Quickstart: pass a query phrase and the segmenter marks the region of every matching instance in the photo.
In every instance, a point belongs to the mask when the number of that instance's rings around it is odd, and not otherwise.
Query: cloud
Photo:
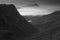
[[[51,4],[56,5],[60,5],[60,0],[0,0],[0,3],[3,3],[1,2],[6,3],[11,3],[19,5],[26,5],[35,6],[36,3],[43,4],[53,5]],[[34,5],[34,3],[35,3],[35,4]]]
[[[59,5],[60,4],[60,0],[39,0],[41,3],[52,4],[50,5],[54,4],[55,5]]]

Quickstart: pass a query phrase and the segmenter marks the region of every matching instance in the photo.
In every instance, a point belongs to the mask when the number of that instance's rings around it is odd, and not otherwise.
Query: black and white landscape
[[[60,40],[60,0],[0,0],[0,40]]]
[[[45,16],[21,16],[13,4],[9,4],[8,6],[7,4],[0,4],[0,8],[1,10],[0,10],[0,21],[2,21],[0,22],[0,34],[1,36],[0,36],[0,40],[59,40],[60,37],[60,11],[59,10],[52,13],[48,15],[45,15]],[[29,22],[29,20],[32,20],[32,22]],[[8,10],[8,9],[10,9]],[[10,10],[10,11],[9,11]]]

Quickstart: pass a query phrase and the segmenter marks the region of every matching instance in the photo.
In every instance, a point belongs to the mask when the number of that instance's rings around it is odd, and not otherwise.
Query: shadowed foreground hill
[[[26,18],[24,18],[19,14],[17,10],[13,4],[8,4],[10,5],[6,4],[0,4],[0,40],[32,40],[33,35],[35,34],[35,36],[38,31],[36,28],[35,28],[24,19]]]

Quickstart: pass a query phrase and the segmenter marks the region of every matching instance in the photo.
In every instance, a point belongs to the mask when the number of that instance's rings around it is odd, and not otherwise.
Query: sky
[[[40,15],[46,15],[54,11],[52,10],[44,9],[37,7],[23,7],[25,8],[18,9],[19,13],[21,13],[21,15],[35,15],[33,16]]]
[[[49,14],[54,11],[59,10],[60,10],[60,0],[0,0],[0,4],[4,3],[2,4],[6,3],[10,4],[14,4],[21,15],[45,15]]]

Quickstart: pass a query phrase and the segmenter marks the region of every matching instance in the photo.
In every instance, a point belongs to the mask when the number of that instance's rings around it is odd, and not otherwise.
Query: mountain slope
[[[0,35],[0,40],[24,40],[28,39],[28,40],[32,39],[32,36],[36,33],[39,31],[35,28],[29,23],[25,20],[25,18],[20,15],[17,10],[13,4],[8,4],[10,5],[6,4],[0,4],[0,33],[1,37]]]

